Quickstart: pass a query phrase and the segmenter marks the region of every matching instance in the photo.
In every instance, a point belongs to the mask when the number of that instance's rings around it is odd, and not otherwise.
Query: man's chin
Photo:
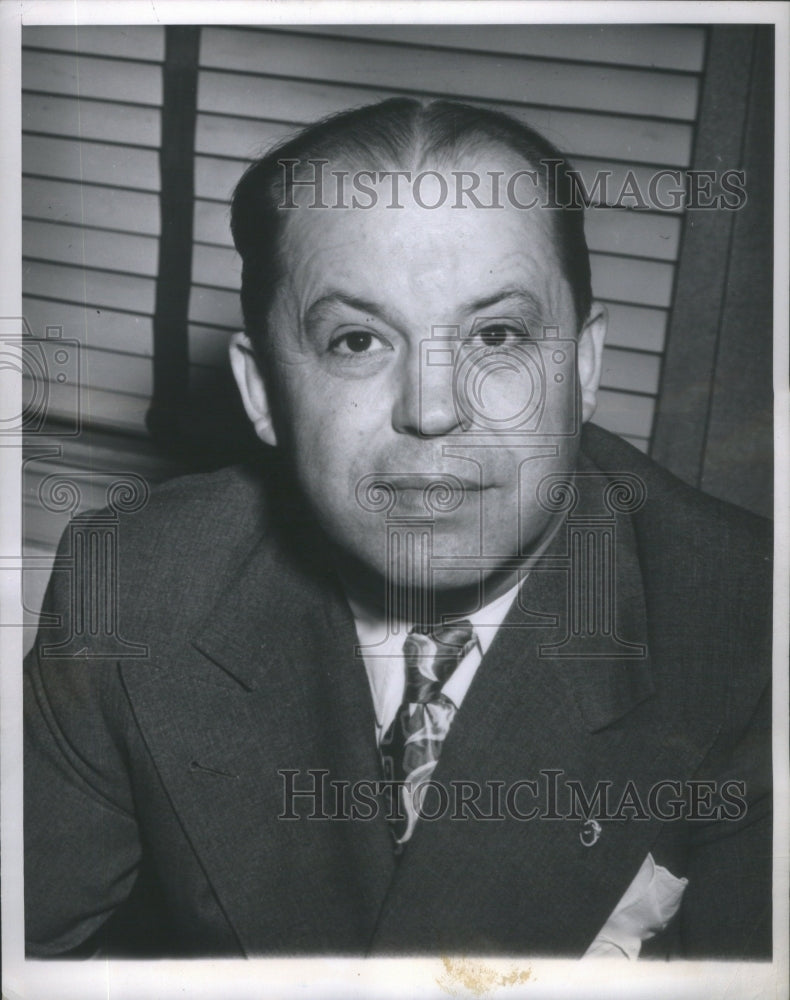
[[[471,567],[469,557],[446,555],[442,561],[451,565],[443,567],[431,566],[429,561],[421,563],[417,558],[393,558],[388,567],[359,560],[344,560],[341,577],[347,593],[358,604],[367,607],[372,613],[403,621],[418,621],[432,616],[436,621],[443,617],[467,615],[494,600],[518,582],[518,565],[508,561],[507,567],[481,566],[477,559]]]

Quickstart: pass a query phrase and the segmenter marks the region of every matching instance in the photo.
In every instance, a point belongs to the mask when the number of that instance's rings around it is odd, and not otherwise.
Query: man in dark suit
[[[479,953],[768,958],[771,926],[769,530],[758,518],[689,489],[625,443],[587,423],[594,410],[607,315],[592,299],[583,224],[563,159],[541,137],[503,115],[439,101],[426,106],[404,99],[346,113],[307,130],[249,168],[234,197],[233,231],[242,260],[245,331],[232,341],[232,362],[247,413],[274,456],[257,467],[177,480],[155,493],[144,512],[120,516],[117,579],[120,635],[145,647],[145,656],[106,655],[96,633],[73,656],[62,655],[81,609],[72,598],[74,572],[54,572],[45,607],[61,616],[61,629],[44,629],[27,665],[26,780],[26,920],[30,955],[109,954]],[[74,566],[83,536],[73,529],[60,546],[63,565]]]

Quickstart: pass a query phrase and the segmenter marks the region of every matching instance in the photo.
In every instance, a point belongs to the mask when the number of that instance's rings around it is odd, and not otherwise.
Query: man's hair
[[[242,259],[241,300],[246,329],[256,347],[261,347],[277,286],[284,273],[280,251],[284,223],[290,213],[278,205],[292,203],[292,182],[299,177],[298,169],[286,172],[282,161],[298,161],[302,166],[317,160],[365,169],[401,169],[419,162],[456,162],[462,155],[489,154],[497,148],[514,154],[538,174],[554,221],[555,246],[560,266],[571,288],[578,326],[587,318],[592,299],[589,254],[585,238],[583,212],[574,197],[574,183],[570,175],[571,165],[555,146],[531,128],[505,113],[445,100],[425,102],[410,98],[395,98],[342,112],[313,124],[251,164],[239,182],[232,198],[231,227],[235,245]],[[548,161],[550,169],[537,169]]]

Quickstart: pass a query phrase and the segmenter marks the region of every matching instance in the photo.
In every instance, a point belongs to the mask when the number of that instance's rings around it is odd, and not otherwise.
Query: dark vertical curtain
[[[710,31],[692,168],[721,174],[730,168],[745,171],[746,203],[734,211],[701,207],[687,209],[652,443],[651,454],[681,478],[717,496],[766,515],[772,515],[773,452],[772,387],[773,150],[774,34],[773,26],[713,26]]]
[[[163,101],[161,115],[160,171],[161,175],[160,211],[161,229],[153,327],[154,348],[153,397],[147,417],[148,428],[155,440],[167,450],[179,450],[189,399],[189,363],[188,318],[192,266],[195,132],[197,112],[197,84],[200,31],[199,27],[169,26],[165,30],[165,59],[163,69]]]
[[[260,446],[244,415],[229,369],[189,369],[189,313],[192,267],[197,109],[200,43],[200,27],[168,26],[166,30],[160,160],[161,176],[161,238],[155,302],[153,399],[147,416],[147,427],[160,450],[174,460],[182,470],[202,470],[260,457]]]

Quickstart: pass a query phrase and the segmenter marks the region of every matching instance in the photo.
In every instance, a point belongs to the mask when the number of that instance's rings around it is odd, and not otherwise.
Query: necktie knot
[[[428,702],[436,698],[439,692],[461,661],[473,647],[476,641],[473,625],[468,621],[464,620],[443,626],[415,626],[404,641],[404,656],[406,667],[406,684],[404,701],[411,704]]]

